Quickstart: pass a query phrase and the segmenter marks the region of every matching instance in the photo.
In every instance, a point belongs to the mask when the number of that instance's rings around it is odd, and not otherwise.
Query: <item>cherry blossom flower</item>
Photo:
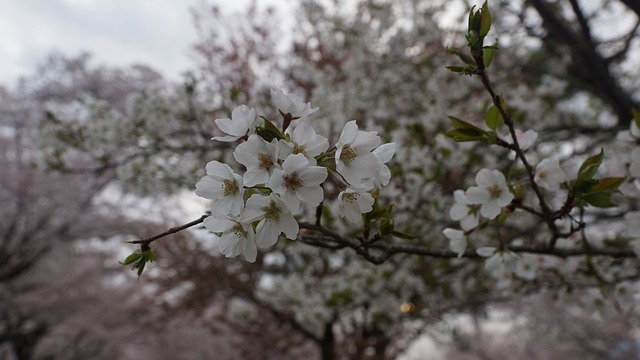
[[[318,110],[318,108],[312,108],[310,103],[304,103],[303,98],[295,94],[287,94],[278,89],[271,89],[271,93],[272,99],[275,105],[280,111],[281,113],[285,115],[289,114],[294,119],[310,115]]]
[[[535,280],[538,267],[538,256],[530,254],[524,254],[516,261],[515,272],[516,276],[523,279],[528,280]]]
[[[280,140],[279,147],[280,145],[279,153],[280,159],[284,160],[291,154],[303,154],[309,161],[310,165],[316,165],[316,161],[315,157],[321,154],[327,150],[329,146],[328,139],[322,136],[317,134],[313,128],[305,122],[302,122],[290,133],[291,141]]]
[[[498,275],[506,271],[514,271],[519,257],[511,251],[507,250],[503,250],[493,247],[481,247],[476,250],[477,254],[488,259],[485,262],[485,268],[495,274],[493,275]]]
[[[245,166],[247,170],[243,176],[244,184],[249,187],[261,184],[267,184],[274,169],[278,167],[278,148],[276,138],[270,144],[264,140],[259,136],[254,134],[250,136],[247,141],[237,146],[233,153],[234,158],[241,164]]]
[[[558,160],[554,158],[542,160],[536,167],[536,171],[535,175],[534,180],[538,185],[550,191],[558,191],[560,183],[566,181],[566,175],[560,166]]]
[[[452,220],[456,221],[460,221],[460,225],[464,231],[468,231],[478,226],[479,222],[479,205],[471,204],[467,198],[466,193],[462,190],[454,190],[454,196],[455,204],[450,209],[449,214]]]
[[[298,210],[302,201],[313,207],[317,207],[324,198],[324,193],[320,184],[325,181],[328,175],[327,169],[323,167],[310,165],[308,160],[302,153],[289,155],[282,165],[282,169],[275,169],[267,185],[276,193],[280,195],[282,199],[290,211],[294,212]]]
[[[364,181],[364,179],[375,177],[379,167],[379,163],[376,157],[371,151],[379,145],[380,139],[376,132],[369,132],[359,131],[355,119],[346,124],[336,145],[335,157],[337,170],[345,179],[351,185],[357,187],[371,188]]]
[[[241,215],[240,222],[251,222],[259,220],[256,230],[256,244],[261,248],[266,248],[274,245],[277,241],[280,233],[284,233],[287,238],[292,240],[296,239],[299,231],[299,225],[283,201],[274,193],[267,196],[256,194],[252,195],[247,201],[245,210]]]
[[[347,188],[339,193],[338,199],[341,217],[345,217],[353,223],[358,224],[362,223],[362,214],[372,211],[374,202],[372,195],[367,192],[360,192],[351,188]]]
[[[206,166],[207,175],[202,178],[196,185],[196,195],[213,200],[212,213],[219,214],[225,216],[229,213],[233,215],[239,215],[244,206],[243,196],[244,192],[242,178],[237,174],[226,164],[215,161],[211,161]]]
[[[449,240],[449,247],[451,251],[457,253],[458,257],[462,257],[467,247],[467,240],[464,231],[459,230],[450,228],[444,228],[443,233]]]
[[[372,151],[373,155],[375,156],[378,161],[378,170],[373,178],[368,179],[367,183],[364,188],[374,187],[381,188],[389,183],[391,177],[391,173],[389,167],[385,164],[390,161],[394,155],[396,150],[396,143],[387,143],[381,145]]]
[[[216,136],[211,139],[225,142],[229,142],[237,140],[245,135],[253,133],[257,124],[257,118],[255,108],[249,108],[245,105],[241,105],[233,110],[231,119],[225,118],[215,120],[215,123],[222,132],[229,135],[223,136]]]
[[[218,250],[226,257],[234,257],[243,254],[246,260],[250,262],[255,262],[257,255],[257,249],[255,239],[255,234],[253,228],[249,223],[239,221],[239,217],[218,218],[211,216],[204,219],[204,226],[210,231],[216,233],[221,233],[218,244]]]
[[[497,170],[481,169],[475,179],[478,186],[470,187],[466,193],[469,203],[482,205],[480,211],[481,215],[489,219],[494,219],[500,214],[501,208],[510,204],[514,197],[507,187],[505,177],[501,172]]]

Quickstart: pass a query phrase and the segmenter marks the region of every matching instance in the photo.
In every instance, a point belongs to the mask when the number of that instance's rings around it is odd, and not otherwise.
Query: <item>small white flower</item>
[[[566,181],[566,175],[560,166],[558,160],[554,158],[542,160],[536,167],[536,171],[535,175],[534,180],[538,185],[550,191],[558,191],[560,183]]]
[[[310,115],[318,110],[318,108],[312,108],[310,103],[304,103],[303,98],[295,94],[287,94],[278,89],[271,89],[271,94],[274,105],[278,108],[281,113],[285,115],[289,114],[294,119]]]
[[[535,280],[538,267],[538,257],[534,255],[529,254],[525,254],[520,258],[519,258],[516,264],[515,273],[517,277],[527,280]]]
[[[632,237],[640,237],[640,211],[633,211],[631,212],[627,212],[624,216],[627,226],[627,234]]]
[[[518,258],[516,254],[508,250],[500,250],[494,247],[482,247],[475,250],[479,256],[488,258],[485,262],[485,268],[490,271],[495,275],[499,275],[507,271],[514,271]]]
[[[218,244],[218,250],[226,257],[234,257],[243,254],[246,260],[250,262],[255,262],[257,255],[257,249],[255,241],[255,234],[252,226],[248,223],[239,221],[238,217],[230,218],[218,218],[211,216],[204,220],[204,226],[210,231],[216,233],[221,233]]]
[[[495,218],[501,213],[501,208],[510,204],[514,197],[507,187],[505,177],[501,172],[497,170],[481,169],[475,179],[478,186],[470,187],[466,193],[469,203],[482,205],[480,212],[482,216],[491,219]]]
[[[233,153],[234,158],[241,164],[245,166],[247,170],[243,176],[244,181],[246,186],[250,187],[259,184],[267,184],[274,169],[278,167],[278,148],[276,138],[270,144],[264,140],[259,136],[254,134],[250,136],[247,141],[237,146]]]
[[[215,123],[222,132],[229,135],[223,136],[216,136],[211,139],[225,142],[229,142],[237,140],[245,135],[253,133],[257,124],[257,118],[255,108],[249,108],[245,105],[241,105],[232,111],[232,119],[224,118],[215,120]]]
[[[466,194],[463,190],[454,190],[454,196],[455,204],[450,208],[449,214],[452,220],[456,221],[460,221],[460,225],[464,231],[468,231],[478,226],[479,222],[479,209],[478,205],[472,204],[468,201]]]
[[[274,193],[267,196],[256,194],[252,195],[247,201],[245,210],[241,215],[240,222],[251,222],[259,220],[256,230],[256,243],[261,248],[266,248],[274,245],[277,241],[280,233],[284,233],[287,238],[292,240],[296,239],[299,231],[299,225],[282,200]]]
[[[449,247],[451,251],[457,253],[458,257],[462,257],[467,247],[467,240],[464,231],[459,230],[450,228],[444,228],[443,233],[449,240]]]
[[[372,151],[373,155],[375,156],[378,161],[378,170],[373,178],[369,179],[371,184],[371,185],[368,184],[364,187],[374,187],[381,188],[389,183],[391,177],[391,173],[389,167],[385,164],[390,161],[394,155],[396,150],[396,143],[387,143],[381,145]]]
[[[376,132],[369,132],[359,131],[355,119],[346,124],[336,145],[335,157],[337,170],[345,179],[351,185],[357,187],[372,188],[363,183],[365,179],[371,178],[375,177],[379,167],[379,163],[376,157],[371,151],[379,145],[380,139]]]
[[[328,175],[327,169],[323,167],[309,165],[309,161],[302,153],[289,155],[282,165],[282,169],[275,169],[267,185],[276,193],[280,195],[282,199],[290,211],[294,212],[298,210],[302,201],[313,207],[317,207],[324,198],[324,193],[320,184],[325,181]]]
[[[341,217],[345,217],[354,224],[362,224],[362,214],[372,211],[374,202],[372,195],[367,192],[360,192],[351,188],[347,188],[339,193],[338,198],[339,206],[341,214]]]
[[[303,154],[309,161],[310,165],[316,165],[315,157],[321,154],[327,150],[329,146],[328,139],[322,136],[317,134],[311,126],[305,122],[301,122],[290,134],[291,138],[291,143],[281,139],[278,146],[280,146],[279,153],[280,159],[284,160],[291,154]]]
[[[213,200],[212,213],[225,216],[229,213],[233,215],[239,215],[244,206],[243,198],[244,190],[242,178],[237,174],[226,164],[215,161],[211,161],[206,166],[207,175],[202,178],[196,185],[196,195]]]

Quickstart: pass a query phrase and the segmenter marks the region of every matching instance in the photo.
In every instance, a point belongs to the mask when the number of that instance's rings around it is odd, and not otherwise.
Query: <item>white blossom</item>
[[[379,145],[380,139],[376,132],[369,132],[359,131],[355,119],[346,124],[336,145],[335,157],[337,170],[345,179],[349,184],[355,187],[372,188],[363,182],[366,179],[375,177],[379,167],[379,163],[376,157],[371,151]]]
[[[310,165],[308,159],[302,154],[293,154],[288,156],[282,165],[282,169],[275,169],[267,185],[276,193],[280,195],[282,199],[290,211],[294,212],[298,210],[302,201],[313,207],[317,207],[324,198],[324,193],[320,184],[325,181],[328,175],[327,169],[323,167]]]
[[[316,161],[315,157],[321,154],[327,150],[329,146],[328,139],[316,133],[314,128],[305,122],[302,122],[296,126],[294,130],[290,133],[291,141],[280,140],[279,145],[280,146],[279,153],[280,159],[284,160],[291,154],[303,154],[309,161],[310,165],[316,165]]]
[[[463,190],[454,190],[454,197],[455,203],[450,209],[449,214],[452,220],[456,221],[460,221],[460,225],[465,232],[478,226],[479,222],[479,211],[478,205],[472,204],[468,201],[466,194]]]
[[[274,193],[267,196],[256,194],[252,195],[247,201],[245,210],[241,215],[240,222],[251,222],[259,220],[256,230],[256,243],[261,248],[268,248],[276,243],[280,233],[284,233],[287,238],[292,239],[296,239],[299,231],[299,225],[283,201]]]
[[[481,247],[476,250],[477,254],[488,259],[485,262],[485,268],[490,271],[495,275],[499,275],[507,271],[514,271],[519,257],[514,253],[508,250],[503,250],[493,247]]]
[[[289,114],[293,118],[298,118],[310,115],[318,110],[318,108],[312,108],[310,103],[305,103],[302,97],[295,94],[287,94],[278,89],[271,89],[271,94],[274,104],[282,114]]]
[[[257,249],[255,239],[255,234],[253,228],[249,223],[240,221],[238,217],[218,218],[211,216],[204,219],[204,226],[210,231],[216,233],[221,233],[218,244],[218,250],[226,257],[234,257],[243,254],[246,260],[250,262],[255,262],[257,255]]]
[[[444,228],[443,233],[449,240],[449,247],[451,251],[456,253],[460,257],[463,255],[467,247],[467,240],[464,231],[459,230],[450,228]]]
[[[527,280],[535,280],[538,267],[538,257],[534,255],[528,254],[524,254],[517,260],[515,270],[515,274],[520,278]]]
[[[389,183],[391,177],[391,173],[389,167],[385,164],[390,161],[394,155],[396,150],[396,143],[387,143],[381,145],[372,151],[373,155],[375,156],[378,161],[378,170],[373,178],[369,179],[370,184],[365,185],[365,188],[374,187],[381,188]]]
[[[211,161],[206,166],[207,175],[202,178],[196,185],[196,195],[213,200],[212,213],[225,216],[229,213],[233,215],[239,215],[244,206],[243,196],[244,190],[242,178],[237,174],[226,164],[215,161]]]
[[[338,200],[341,217],[345,217],[354,224],[362,224],[362,214],[370,212],[373,209],[374,199],[370,193],[357,191],[351,188],[347,188],[338,194]]]
[[[249,108],[245,105],[241,105],[233,110],[231,119],[226,118],[216,119],[215,122],[218,127],[223,133],[228,134],[225,136],[216,136],[211,139],[225,142],[229,142],[237,140],[245,135],[253,133],[257,124],[257,118],[255,108]]]
[[[250,135],[247,141],[237,146],[233,153],[234,158],[241,164],[245,166],[247,170],[243,176],[244,184],[249,187],[261,184],[267,184],[274,169],[278,167],[278,151],[277,140],[275,139],[270,143],[265,141],[259,135]]]
[[[469,203],[474,204],[482,205],[480,211],[481,215],[489,219],[493,219],[499,215],[502,207],[507,206],[512,201],[514,197],[507,187],[505,177],[501,172],[497,170],[481,169],[475,179],[478,186],[470,187],[466,193]]]
[[[536,167],[536,173],[535,171],[534,181],[540,186],[550,191],[558,191],[560,183],[566,181],[566,175],[560,166],[558,160],[553,158],[542,160]]]

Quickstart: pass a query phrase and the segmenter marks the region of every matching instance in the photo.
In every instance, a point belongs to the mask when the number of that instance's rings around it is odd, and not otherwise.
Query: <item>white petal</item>
[[[490,201],[484,204],[483,204],[480,211],[481,215],[489,219],[492,219],[496,218],[501,211],[501,209],[495,201]]]
[[[277,241],[281,230],[275,221],[263,219],[259,223],[256,229],[256,243],[258,247],[263,248],[267,248],[274,245]]]
[[[376,157],[382,163],[386,163],[390,161],[395,153],[396,149],[396,144],[394,143],[387,143],[381,145],[374,150],[373,149],[373,153]]]
[[[210,217],[205,218],[203,223],[205,227],[210,231],[216,233],[220,233],[224,232],[233,227],[236,223],[229,219],[224,219],[216,218],[212,216],[208,216]]]
[[[315,186],[307,187],[306,186],[297,190],[296,193],[298,199],[304,201],[313,207],[317,207],[324,198],[324,193],[323,189],[319,186]]]
[[[297,222],[294,217],[290,214],[281,214],[279,219],[282,230],[287,238],[293,240],[297,239],[299,231],[299,226]]]
[[[339,139],[338,144],[344,145],[346,144],[350,144],[355,140],[358,135],[358,127],[355,120],[354,120],[347,122],[344,127]]]

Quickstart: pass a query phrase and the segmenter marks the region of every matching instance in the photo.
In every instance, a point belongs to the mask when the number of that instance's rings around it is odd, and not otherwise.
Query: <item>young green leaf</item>
[[[491,27],[492,20],[492,16],[490,11],[488,7],[488,3],[489,2],[485,1],[480,11],[481,13],[480,26],[480,30],[479,34],[483,37],[487,35]]]
[[[601,147],[600,153],[592,156],[588,158],[584,161],[579,169],[577,177],[577,181],[580,181],[592,179],[596,173],[604,158],[604,152]]]
[[[501,126],[502,119],[500,114],[498,110],[495,106],[496,105],[492,105],[488,110],[486,115],[485,118],[485,122],[488,127],[492,130],[495,131],[497,127]]]

